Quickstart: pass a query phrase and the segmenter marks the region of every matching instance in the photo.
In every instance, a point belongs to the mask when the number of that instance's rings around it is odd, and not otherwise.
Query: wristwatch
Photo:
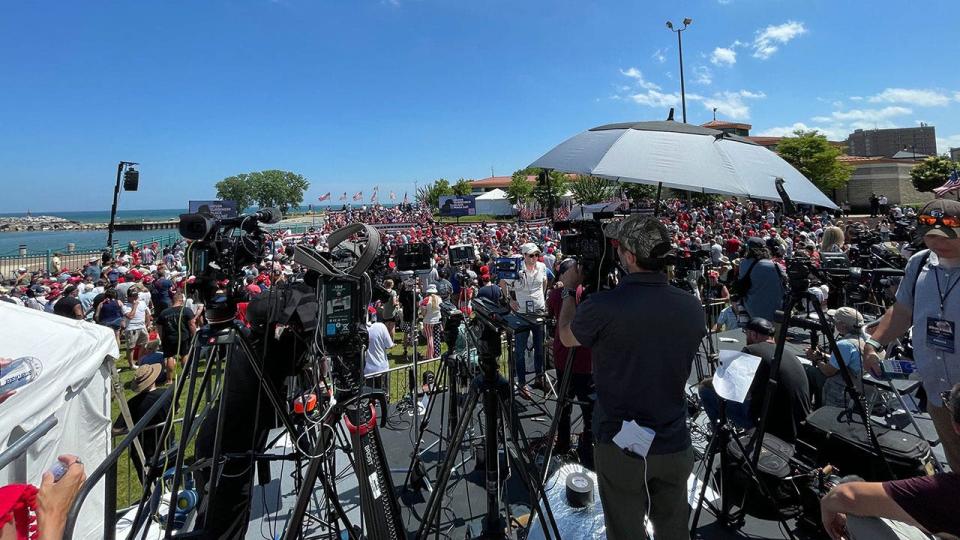
[[[569,297],[571,297],[575,298],[576,296],[576,291],[571,289],[564,288],[561,292],[561,299],[565,299]]]
[[[875,351],[881,351],[883,350],[883,346],[877,341],[871,338],[867,338],[864,343],[867,344],[873,347]]]

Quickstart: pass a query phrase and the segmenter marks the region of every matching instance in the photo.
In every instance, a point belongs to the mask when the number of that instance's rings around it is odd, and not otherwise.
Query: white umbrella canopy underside
[[[621,181],[665,186],[670,188],[780,201],[775,182],[776,177],[783,178],[786,192],[794,202],[836,208],[835,204],[796,169],[770,150],[737,137],[723,136],[719,131],[671,122],[649,122],[634,125],[653,128],[661,126],[678,131],[652,129],[618,128],[597,128],[580,133],[557,146],[535,161],[531,166],[573,173],[586,174]]]

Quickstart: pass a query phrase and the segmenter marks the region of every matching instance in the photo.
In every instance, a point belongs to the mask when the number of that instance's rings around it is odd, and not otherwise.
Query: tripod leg
[[[713,472],[712,470],[715,456],[718,452],[718,448],[720,444],[720,437],[721,427],[717,427],[715,430],[705,451],[706,465],[703,474],[702,484],[699,491],[699,495],[692,519],[690,531],[691,537],[695,534],[696,529],[698,528],[700,515],[704,506],[706,494]]]
[[[294,540],[300,536],[304,515],[312,497],[315,483],[319,480],[324,490],[326,500],[333,506],[336,517],[342,521],[349,536],[350,540],[358,540],[351,523],[339,501],[336,491],[330,484],[329,479],[322,471],[326,458],[321,455],[320,457],[312,458],[303,479],[303,483],[288,521],[288,525],[282,536],[283,540]],[[324,431],[321,427],[320,433],[310,454],[315,455],[327,446],[327,439]]]
[[[442,465],[432,493],[422,518],[421,525],[416,536],[416,540],[425,540],[429,532],[429,528],[434,521],[439,510],[453,466],[457,456],[456,452],[448,452]],[[468,425],[467,419],[471,416],[477,404],[480,391],[479,382],[475,382],[468,395],[467,401],[463,409],[464,415],[451,438],[450,444],[451,448],[460,446]]]
[[[420,450],[423,443],[423,437],[429,425],[429,420],[435,407],[436,399],[430,398],[425,411],[423,421],[420,423],[417,434],[417,438],[412,451],[410,464],[406,473],[403,485],[403,490],[409,490],[415,467],[421,465]],[[434,383],[434,388],[439,388],[448,379],[447,374],[448,369],[446,362],[441,362],[441,370]],[[414,415],[418,414],[418,406],[414,402],[413,407]],[[442,439],[442,419],[441,421],[441,441]],[[441,407],[441,413],[443,410],[443,401]]]
[[[559,427],[559,423],[561,415],[570,402],[568,394],[572,380],[573,368],[572,364],[576,348],[570,348],[568,352],[567,359],[566,368],[563,372],[555,410],[550,426],[546,436],[547,446],[548,444],[544,458],[543,470],[539,472],[538,476],[542,482],[545,482],[548,474],[554,446],[553,441],[556,436]]]
[[[505,398],[501,394],[498,398],[498,405],[505,422],[509,427],[513,441],[516,458],[519,463],[518,470],[531,498],[531,516],[536,515],[541,523],[546,538],[550,538],[553,534],[557,539],[561,538],[550,504],[543,487],[544,483],[538,476],[533,474],[536,469],[528,459],[528,455],[523,447],[529,448],[526,435],[518,419],[514,418],[507,422],[508,407],[503,399],[510,399],[509,395]],[[527,533],[532,523],[532,519],[527,522]],[[544,519],[544,513],[549,521],[549,528]],[[543,512],[538,512],[541,503],[543,507]]]

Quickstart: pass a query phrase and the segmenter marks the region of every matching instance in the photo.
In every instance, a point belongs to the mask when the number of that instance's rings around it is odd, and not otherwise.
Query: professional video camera
[[[260,223],[277,223],[282,216],[279,210],[274,208],[263,208],[254,213],[227,219],[217,219],[208,214],[200,213],[180,214],[179,229],[181,236],[194,242],[188,248],[189,266],[196,279],[194,287],[200,294],[205,304],[206,318],[212,322],[232,320],[236,312],[236,290],[243,286],[242,280],[237,279],[242,273],[243,266],[258,262],[264,254],[265,244]],[[219,287],[221,280],[231,280],[228,287]]]
[[[553,229],[558,232],[567,232],[560,237],[560,246],[563,253],[576,259],[581,266],[583,274],[583,285],[590,293],[606,285],[606,277],[614,270],[616,263],[616,251],[609,239],[604,236],[602,218],[611,218],[613,214],[595,215],[593,220],[561,221],[554,222]]]
[[[694,292],[703,282],[704,267],[705,263],[711,259],[711,253],[708,247],[697,250],[680,252],[673,260],[674,267],[672,284],[677,287],[690,292]]]

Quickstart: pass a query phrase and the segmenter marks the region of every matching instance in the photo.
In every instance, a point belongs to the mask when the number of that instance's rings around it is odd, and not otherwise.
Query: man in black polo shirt
[[[649,514],[657,540],[688,539],[687,479],[693,467],[694,455],[687,426],[685,387],[696,352],[706,331],[702,306],[694,296],[669,285],[664,270],[671,252],[670,237],[664,225],[654,218],[635,215],[607,226],[604,234],[614,242],[625,275],[614,290],[595,293],[577,307],[572,292],[583,281],[578,267],[568,269],[560,278],[565,288],[558,325],[560,339],[566,347],[582,346],[591,348],[598,399],[594,411],[595,463],[608,538],[612,540],[634,539],[643,536],[645,515]],[[613,441],[622,428],[626,434],[631,421],[655,434],[647,450],[629,444],[630,452]]]

